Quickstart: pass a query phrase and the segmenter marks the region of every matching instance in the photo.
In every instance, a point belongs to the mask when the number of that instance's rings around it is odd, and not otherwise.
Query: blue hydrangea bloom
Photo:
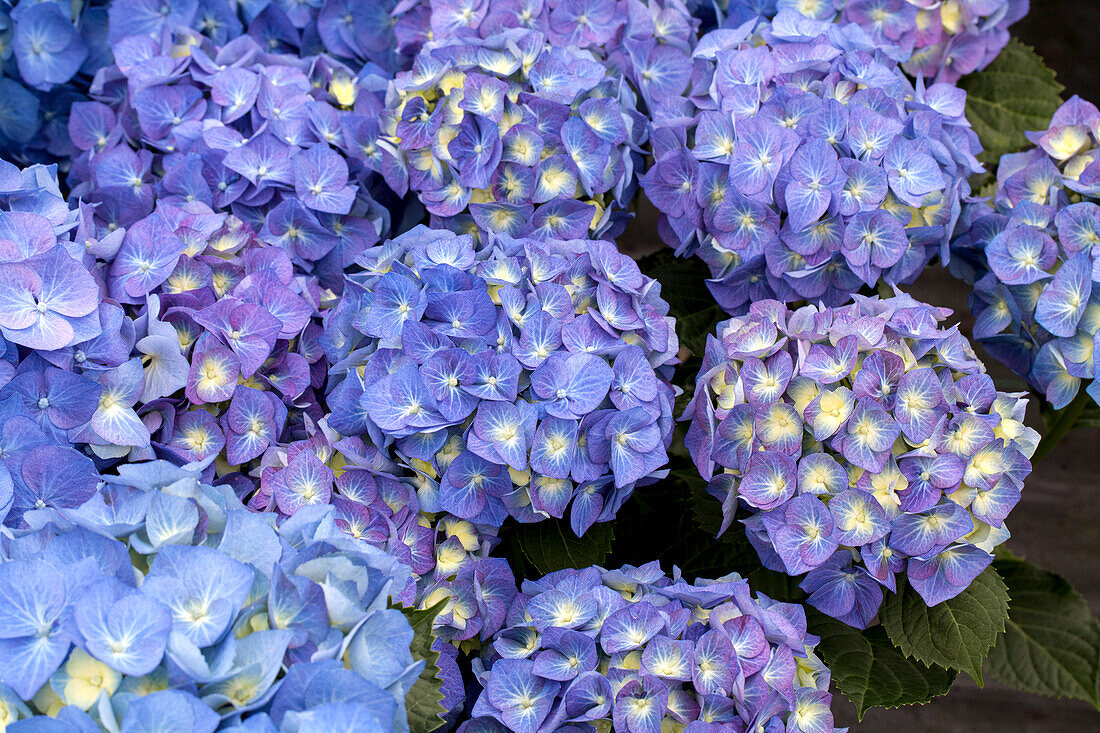
[[[311,506],[331,504],[336,508],[336,527],[351,536],[384,549],[409,566],[425,586],[438,579],[453,576],[468,561],[483,557],[497,544],[496,528],[447,516],[438,516],[438,502],[417,492],[418,476],[403,476],[401,466],[360,436],[338,434],[329,423],[339,423],[340,407],[335,414],[323,418],[310,438],[281,443],[272,439],[247,466],[256,466],[239,483],[251,510],[276,513],[285,518]],[[262,424],[263,415],[248,419],[244,435],[226,430],[228,447],[231,452],[236,441],[249,437],[253,418]],[[240,398],[261,399],[266,393],[239,386],[229,410],[234,411]],[[339,388],[333,394],[337,403],[347,398]]]
[[[1075,400],[1083,384],[1092,400],[1100,404],[1100,389],[1094,385],[1093,343],[1100,326],[1100,250],[1093,247],[1100,238],[1100,165],[1094,164],[1100,114],[1095,106],[1075,96],[1059,109],[1047,130],[1028,134],[1035,147],[1024,152],[1003,156],[998,167],[996,191],[991,202],[977,201],[967,207],[952,246],[952,270],[974,285],[969,302],[976,319],[974,337],[991,354],[1029,382],[1057,410]]]
[[[488,39],[500,33],[516,29],[538,31],[553,47],[578,49],[593,54],[610,68],[622,74],[633,86],[649,108],[664,96],[682,94],[691,76],[690,52],[695,42],[699,22],[680,0],[651,0],[620,3],[615,0],[484,0],[477,2],[458,0],[423,2],[402,2],[395,28],[403,53],[416,53],[430,37],[434,45],[477,39]]]
[[[147,221],[159,207],[170,204],[191,215],[232,214],[268,243],[282,247],[300,269],[339,289],[343,271],[359,251],[388,234],[392,216],[400,216],[401,205],[381,180],[384,157],[378,143],[378,120],[387,76],[377,67],[365,66],[358,73],[328,56],[269,55],[247,35],[221,46],[189,29],[179,28],[156,39],[143,35],[126,36],[115,45],[115,64],[100,71],[90,91],[92,101],[74,103],[68,129],[79,152],[69,177],[73,196],[97,205],[94,214],[99,229],[127,227],[144,220],[143,231],[155,237],[161,224]],[[128,279],[126,297],[171,273],[177,252],[144,244],[140,255],[124,246],[120,258],[142,257],[143,277]],[[245,232],[234,241],[248,241]]]
[[[730,313],[743,312],[748,303],[768,298],[841,304],[863,287],[912,282],[935,254],[946,259],[947,245],[963,199],[969,195],[968,176],[982,169],[974,156],[981,148],[964,115],[965,93],[952,85],[913,83],[859,26],[840,26],[824,21],[782,22],[782,16],[771,23],[750,20],[738,28],[713,31],[702,38],[694,51],[695,66],[688,96],[667,98],[654,114],[651,140],[655,161],[641,181],[647,196],[660,212],[660,235],[682,255],[697,254],[711,267],[710,288],[718,303]]]
[[[755,16],[770,18],[782,14],[841,24],[856,24],[874,40],[877,46],[899,61],[908,74],[953,84],[962,76],[983,69],[993,61],[1009,40],[1008,28],[1028,14],[1030,0],[890,0],[824,0],[820,2],[805,2],[801,0],[728,0],[724,22],[725,27],[735,27]]]
[[[515,239],[500,233],[478,248],[472,236],[420,227],[366,252],[357,260],[366,271],[349,276],[341,302],[326,314],[324,344],[335,371],[346,375],[332,390],[330,423],[344,434],[363,435],[374,445],[388,447],[418,478],[421,510],[446,513],[479,525],[499,527],[509,515],[525,523],[568,514],[578,535],[598,521],[609,521],[637,483],[660,477],[671,435],[673,389],[668,382],[679,344],[658,284],[640,273],[635,263],[602,240]]]
[[[65,130],[69,107],[73,101],[84,99],[93,74],[109,62],[110,52],[106,37],[107,3],[101,0],[74,3],[16,0],[0,6],[0,57],[4,62],[3,75],[0,79],[0,154],[22,161],[63,162],[75,152]]]
[[[430,30],[427,21],[427,9],[414,1],[398,3],[393,0],[304,0],[300,2],[261,0],[111,0],[103,35],[114,47],[135,35],[159,40],[163,33],[188,29],[200,33],[220,46],[246,35],[269,53],[302,57],[323,53],[358,69],[367,64],[384,68],[388,74],[407,67]]]
[[[638,568],[563,570],[523,584],[508,613],[508,623],[474,665],[482,689],[472,710],[473,719],[461,726],[460,731],[500,730],[518,732],[613,726],[616,731],[657,732],[672,727],[776,730],[804,733],[834,733],[828,670],[813,652],[818,639],[807,632],[805,612],[800,606],[775,601],[760,593],[754,595],[747,582],[736,575],[688,584],[675,568],[670,578],[656,562]]]
[[[552,46],[541,33],[515,28],[483,39],[469,38],[425,46],[410,71],[399,74],[389,88],[382,126],[390,163],[382,171],[394,191],[413,190],[438,224],[460,231],[498,232],[515,237],[578,239],[593,235],[611,239],[623,229],[636,187],[647,130],[645,119],[637,112],[635,92],[593,54],[577,48]]]
[[[198,465],[183,467],[159,461],[125,465],[81,506],[38,510],[29,526],[6,537],[0,571],[3,664],[0,689],[9,723],[45,715],[109,730],[147,730],[171,720],[178,730],[207,731],[236,729],[287,731],[310,729],[310,722],[330,716],[359,722],[357,729],[408,731],[404,698],[423,667],[409,652],[414,633],[401,611],[387,607],[388,601],[411,601],[412,580],[408,567],[386,553],[338,532],[333,507],[313,507],[278,525],[275,515],[249,512],[228,487],[205,484]]]
[[[742,522],[765,567],[800,577],[810,605],[853,626],[865,628],[875,616],[886,588],[893,591],[900,572],[930,606],[959,594],[993,560],[992,550],[1009,536],[1004,520],[1019,499],[1039,435],[1023,425],[1024,396],[999,392],[957,327],[939,328],[950,311],[930,307],[899,293],[888,299],[857,297],[855,304],[838,308],[803,307],[793,311],[777,301],[754,302],[747,315],[724,322],[708,342],[695,393],[682,418],[691,422],[685,442],[712,495],[721,500],[725,531],[739,509],[750,514]]]
[[[69,211],[59,193],[54,170],[40,166],[31,167],[22,172],[3,162],[7,175],[0,192],[0,332],[9,343],[31,349],[54,351],[96,338],[101,332],[99,287],[82,258],[82,252],[71,241],[71,230],[76,224],[76,212]]]
[[[40,444],[79,448],[105,465],[127,457],[136,460],[170,456],[182,463],[217,457],[225,462],[207,469],[209,479],[255,468],[264,451],[296,432],[302,433],[325,416],[314,392],[328,365],[319,347],[320,321],[314,320],[323,298],[316,279],[297,274],[290,253],[262,241],[243,220],[196,204],[160,202],[156,210],[126,227],[98,218],[112,207],[81,204],[71,210],[59,192],[55,170],[40,165],[21,170],[0,162],[0,337],[0,400],[12,422],[9,450],[1,455],[15,469],[18,502],[8,520],[17,524],[26,507],[47,499],[41,492],[24,486],[15,460]],[[37,430],[25,434],[13,425],[28,420]]]

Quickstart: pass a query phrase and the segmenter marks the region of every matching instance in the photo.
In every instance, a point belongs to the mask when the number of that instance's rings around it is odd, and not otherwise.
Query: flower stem
[[[1049,429],[1040,441],[1032,458],[1032,465],[1037,463],[1058,444],[1075,425],[1091,398],[1085,389],[1081,389],[1073,401],[1062,410],[1058,411],[1050,424]]]

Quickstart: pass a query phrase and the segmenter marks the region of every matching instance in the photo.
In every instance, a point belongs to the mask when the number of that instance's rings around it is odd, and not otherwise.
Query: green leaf
[[[1055,72],[1045,65],[1043,60],[1033,49],[1013,38],[992,64],[982,71],[965,77],[959,81],[959,86],[967,92],[966,115],[980,139],[985,151],[980,157],[981,162],[996,163],[1003,154],[1019,151],[1031,145],[1023,133],[1030,131],[1046,129],[1053,114],[1062,103],[1060,95],[1064,87],[1056,81]]]
[[[1100,622],[1091,614],[1084,598],[1061,577],[1022,560],[995,560],[995,566],[1007,585],[1012,601],[1005,633],[998,640],[987,660],[987,671],[998,681],[1025,691],[1041,695],[1082,699],[1100,708]]]
[[[728,317],[715,302],[706,284],[709,274],[707,266],[697,257],[679,258],[673,255],[671,249],[666,249],[641,259],[637,263],[642,272],[660,282],[662,287],[662,296],[670,305],[670,314],[676,318],[676,329],[680,343],[691,351],[693,355],[701,357],[704,351],[707,335],[712,334],[718,323]]]
[[[1100,406],[1094,402],[1085,406],[1073,426],[1074,428],[1083,427],[1100,427]]]
[[[602,564],[611,552],[613,534],[611,522],[594,524],[581,538],[576,537],[567,522],[562,520],[550,520],[521,526],[517,532],[517,539],[527,559],[543,574],[567,568],[581,569],[594,565]]]
[[[862,632],[832,618],[811,610],[808,615],[810,630],[822,638],[816,650],[831,671],[833,683],[855,706],[860,720],[868,709],[875,707],[893,708],[905,705],[926,703],[933,698],[947,693],[955,680],[956,672],[936,666],[927,666],[902,654],[900,650],[893,646],[881,626],[871,628]]]
[[[897,594],[889,595],[882,607],[880,618],[891,641],[905,654],[925,663],[965,672],[982,685],[981,667],[990,649],[1004,630],[1008,612],[1009,596],[1004,582],[993,568],[989,566],[958,596],[929,608],[915,590],[902,578]]]
[[[441,716],[448,712],[443,706],[442,680],[438,677],[439,670],[436,664],[439,654],[431,648],[434,639],[433,624],[436,617],[448,600],[444,599],[426,609],[401,608],[415,633],[410,647],[414,660],[424,660],[425,666],[417,680],[413,685],[406,697],[406,706],[408,721],[411,733],[429,733],[443,726],[445,722]]]

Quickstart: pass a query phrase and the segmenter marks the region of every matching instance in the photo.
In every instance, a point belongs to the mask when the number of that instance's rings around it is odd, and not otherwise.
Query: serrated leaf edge
[[[447,603],[447,599],[442,599],[433,605],[424,609],[398,607],[406,617],[414,633],[413,642],[410,648],[416,661],[424,660],[425,665],[417,680],[406,695],[406,713],[411,733],[431,733],[446,724],[441,716],[449,711],[441,704],[444,696],[441,690],[442,681],[439,677],[440,670],[437,664],[439,653],[431,648],[434,637],[432,630],[435,618]],[[421,707],[421,700],[427,700],[426,708],[434,707],[438,710],[417,711],[418,716],[423,715],[424,723],[421,727],[419,717],[414,720],[412,713],[415,708]],[[423,690],[425,686],[430,690],[425,696],[414,696],[414,690]],[[419,648],[418,640],[427,638],[423,652]],[[426,634],[421,635],[426,624]]]
[[[991,641],[978,640],[983,647],[980,659],[973,659],[967,650],[968,659],[955,664],[944,655],[939,659],[940,647],[932,643],[932,653],[916,648],[909,634],[899,627],[904,625],[901,619],[906,601],[902,594],[909,584],[899,585],[899,592],[888,601],[903,607],[894,615],[885,605],[883,609],[882,624],[891,642],[904,654],[930,667],[934,665],[963,672],[970,676],[980,687],[984,686],[982,667],[989,652],[1004,633],[1011,601],[1007,587],[991,565],[978,576],[964,592],[968,592],[984,579],[995,577],[998,585],[994,586],[1004,595],[1004,610],[999,622],[990,614],[990,619],[994,621],[995,634]],[[950,605],[952,598],[934,607],[923,607],[950,613],[952,622],[961,631],[973,631],[968,624],[959,621]],[[930,627],[928,613],[922,617],[924,636],[934,642],[938,638]],[[909,600],[913,604],[924,604],[917,593],[909,589],[916,600]],[[977,603],[979,607],[988,612],[992,611],[985,604]],[[896,614],[898,618],[898,626],[890,622]]]

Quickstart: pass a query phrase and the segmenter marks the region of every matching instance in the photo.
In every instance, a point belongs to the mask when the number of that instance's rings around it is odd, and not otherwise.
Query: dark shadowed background
[[[1100,612],[1100,428],[1075,429],[1037,465],[1026,484],[1022,499],[1008,520],[1013,536],[1007,546],[1015,553],[1063,576],[1087,598],[1094,613]],[[948,695],[921,706],[890,710],[875,709],[867,713],[862,723],[856,726],[855,709],[839,694],[834,705],[838,725],[851,725],[861,733],[1047,733],[1100,731],[1100,715],[1088,703],[1032,696],[989,681],[983,691],[963,675]],[[1030,16],[1012,28],[1013,34],[1034,48],[1058,74],[1058,79],[1066,88],[1065,99],[1075,94],[1100,105],[1100,0],[1031,0]],[[971,320],[966,305],[966,288],[939,269],[929,269],[909,291],[921,301],[952,308],[969,336]],[[983,354],[995,378],[1010,377],[1006,370]],[[1037,410],[1029,409],[1029,423],[1040,429]]]

